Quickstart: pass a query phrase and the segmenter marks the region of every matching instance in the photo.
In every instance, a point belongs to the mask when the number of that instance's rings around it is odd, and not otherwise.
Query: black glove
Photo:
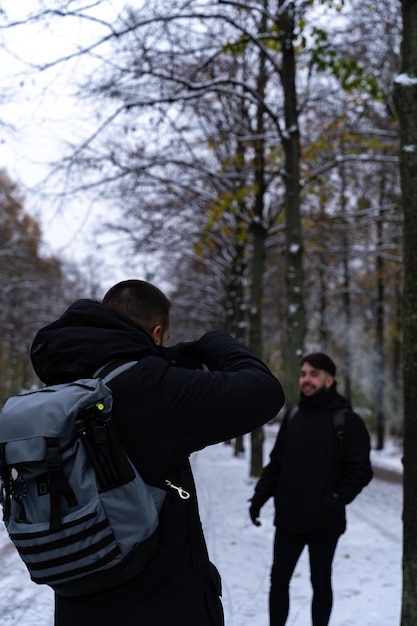
[[[259,518],[260,511],[261,507],[255,504],[253,500],[250,500],[251,504],[251,505],[249,509],[249,514],[253,524],[256,526],[260,526],[262,524],[261,523],[258,518]]]
[[[159,355],[172,364],[187,369],[203,369],[201,363],[194,357],[197,349],[196,346],[197,342],[190,342],[188,343],[183,343],[173,347],[167,347],[157,346],[156,348]]]

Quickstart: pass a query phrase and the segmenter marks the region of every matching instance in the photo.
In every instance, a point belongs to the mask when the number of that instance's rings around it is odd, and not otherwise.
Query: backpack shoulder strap
[[[345,409],[340,409],[334,412],[332,416],[334,425],[338,439],[342,442],[344,438],[346,417],[348,409],[344,408]]]
[[[102,366],[95,371],[93,375],[94,378],[101,378],[105,384],[125,371],[133,366],[138,363],[138,360],[128,361],[129,362],[123,361],[119,360],[114,360]]]
[[[291,419],[295,416],[299,409],[299,407],[300,406],[296,405],[289,410],[288,415],[288,420],[293,420]]]
[[[345,430],[346,416],[348,411],[347,407],[333,412],[332,417],[334,426],[338,439],[342,442],[344,438]],[[288,420],[291,421],[299,410],[298,404],[289,409],[288,416]]]

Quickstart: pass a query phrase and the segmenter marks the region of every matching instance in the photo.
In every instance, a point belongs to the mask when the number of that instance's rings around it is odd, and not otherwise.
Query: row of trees
[[[373,415],[378,447],[383,447],[387,415],[391,429],[402,432],[402,367],[404,362],[405,466],[405,525],[403,626],[415,624],[416,534],[413,528],[417,478],[415,446],[417,424],[414,373],[416,369],[416,264],[415,129],[417,21],[415,0],[379,0],[375,2],[330,0],[149,0],[139,8],[126,6],[115,19],[107,19],[109,4],[103,0],[85,6],[80,0],[41,1],[39,11],[28,16],[30,23],[62,25],[69,19],[95,25],[93,38],[62,58],[54,58],[36,69],[48,71],[87,56],[95,69],[79,92],[97,114],[93,131],[72,145],[58,168],[71,192],[98,195],[104,205],[121,208],[123,223],[109,221],[109,227],[130,240],[132,251],[160,257],[175,302],[174,320],[182,339],[221,323],[267,360],[285,384],[289,403],[296,402],[299,357],[304,350],[321,349],[329,351],[338,363],[344,391],[365,416]],[[251,473],[259,473],[263,455],[252,455]],[[401,69],[407,78],[396,83],[394,107],[393,78]],[[261,450],[262,433],[255,433],[253,450]],[[22,21],[9,26],[18,30]],[[399,129],[401,153],[397,145]]]
[[[39,224],[25,212],[23,205],[24,200],[15,184],[9,179],[5,172],[0,171],[0,352],[0,406],[6,398],[37,382],[30,364],[29,349],[36,331],[60,315],[69,303],[74,299],[81,296],[83,282],[77,269],[52,256],[42,255],[42,240]]]
[[[138,8],[126,6],[115,19],[108,20],[108,2],[100,0],[89,6],[77,0],[56,3],[52,0],[27,17],[30,24],[63,29],[69,20],[95,24],[89,43],[60,58],[54,55],[37,70],[65,72],[71,62],[88,59],[94,70],[83,83],[77,96],[96,114],[91,132],[72,144],[55,171],[68,195],[91,195],[109,209],[109,225],[135,253],[158,256],[175,303],[173,326],[182,340],[217,325],[224,326],[266,359],[284,382],[289,405],[298,401],[298,361],[305,350],[328,350],[338,363],[343,390],[377,430],[377,446],[382,449],[387,425],[392,432],[402,433],[401,365],[402,229],[398,160],[398,125],[392,97],[393,77],[399,70],[401,31],[400,4],[395,0],[364,3],[358,0],[258,0],[254,2],[198,0],[151,1]],[[253,458],[252,473],[259,473],[263,458]],[[15,33],[27,20],[8,24]],[[119,209],[123,219],[112,220],[114,206]]]
[[[159,1],[144,3],[141,8],[126,7],[115,22],[100,18],[101,34],[83,50],[74,52],[101,58],[79,93],[97,112],[97,123],[89,137],[71,147],[61,165],[66,186],[72,172],[73,192],[100,194],[103,203],[121,208],[123,219],[110,227],[129,238],[134,251],[160,256],[173,291],[179,332],[199,332],[218,323],[224,325],[266,358],[285,383],[289,404],[297,402],[299,357],[305,349],[328,349],[340,365],[340,382],[355,404],[374,416],[378,426],[378,447],[383,447],[386,415],[391,429],[401,432],[401,350],[402,219],[398,171],[397,124],[392,97],[392,78],[398,70],[401,30],[400,5],[394,0],[370,3],[329,0],[259,0],[255,2]],[[89,8],[75,2],[60,2],[60,12],[42,11],[35,18],[92,20],[106,14],[104,0]],[[53,63],[68,63],[68,56]]]

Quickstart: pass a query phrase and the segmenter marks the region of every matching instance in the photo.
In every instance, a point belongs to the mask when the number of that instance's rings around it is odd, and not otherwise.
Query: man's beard
[[[309,383],[308,383],[301,385],[301,392],[305,395],[309,396],[314,395],[321,392],[325,392],[326,390],[325,384],[322,385],[318,387]],[[307,389],[307,392],[304,390]]]

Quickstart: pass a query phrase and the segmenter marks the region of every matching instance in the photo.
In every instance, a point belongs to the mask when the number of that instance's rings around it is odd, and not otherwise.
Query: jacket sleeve
[[[254,495],[251,500],[256,509],[260,510],[270,497],[273,497],[277,489],[281,471],[282,455],[282,448],[284,440],[284,436],[287,426],[288,418],[284,417],[282,424],[278,433],[274,447],[270,455],[270,462],[264,468],[255,489]]]
[[[168,367],[161,383],[161,397],[170,402],[169,412],[173,418],[171,433],[189,453],[210,444],[216,443],[245,434],[259,427],[277,415],[284,402],[284,394],[281,384],[264,363],[239,342],[223,331],[214,331],[204,335],[198,342],[176,346],[175,349],[194,361],[205,364],[208,370],[191,370],[180,367]]]
[[[357,414],[352,412],[348,414],[345,425],[343,470],[341,478],[335,490],[344,504],[349,504],[362,490],[371,480],[373,475],[370,459],[370,439],[368,431],[364,422]]]

